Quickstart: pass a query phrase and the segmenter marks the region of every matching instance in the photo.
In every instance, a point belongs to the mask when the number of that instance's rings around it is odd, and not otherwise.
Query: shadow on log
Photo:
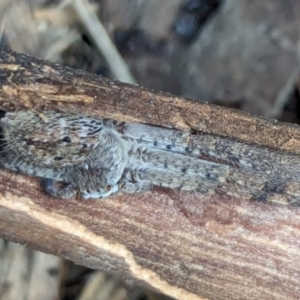
[[[102,201],[59,200],[50,198],[42,193],[38,179],[1,170],[0,177],[0,233],[1,237],[47,252],[67,258],[79,264],[96,269],[102,269],[118,277],[180,299],[299,299],[298,283],[300,278],[300,208],[277,206],[235,198],[217,196],[207,197],[158,189],[140,194],[114,196]],[[187,130],[191,129],[245,140],[249,142],[285,149],[299,154],[300,131],[299,127],[250,116],[236,111],[198,103],[170,95],[147,90],[141,87],[124,84],[1,49],[0,54],[0,108],[6,112],[26,108],[42,112],[50,109],[75,112],[133,122],[141,122]]]

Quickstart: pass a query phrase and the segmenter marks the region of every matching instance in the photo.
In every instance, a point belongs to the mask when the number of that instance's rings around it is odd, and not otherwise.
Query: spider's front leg
[[[62,184],[60,183],[55,181],[55,180],[47,178],[43,178],[41,182],[43,188],[46,194],[47,194],[52,197],[64,199],[68,199],[72,198],[77,194],[78,190],[77,186],[74,183],[70,183],[64,186],[59,186]]]

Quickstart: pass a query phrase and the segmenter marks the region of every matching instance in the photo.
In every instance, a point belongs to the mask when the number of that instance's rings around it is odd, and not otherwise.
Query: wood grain
[[[118,195],[103,201],[81,201],[77,199],[65,201],[50,198],[41,192],[39,180],[0,169],[0,236],[7,239],[50,253],[64,257],[86,266],[105,270],[118,277],[161,292],[179,299],[299,299],[298,283],[300,278],[300,208],[277,206],[228,197],[207,197],[158,189],[136,195]],[[4,50],[0,50],[0,108],[7,111],[28,108],[41,112],[48,109],[77,112],[126,121],[142,122],[188,130],[193,129],[289,150],[298,154],[299,127],[251,116],[240,112],[193,102],[182,98],[147,90],[143,88],[111,81],[107,79]]]
[[[161,126],[177,128],[183,130],[197,130],[208,133],[231,137],[258,144],[288,150],[300,154],[300,130],[298,126],[254,116],[235,110],[197,102],[165,93],[157,92],[140,87],[110,80],[106,78],[39,60],[23,54],[15,54],[6,50],[0,50],[1,85],[0,96],[0,107],[7,111],[14,111],[15,109],[30,108],[40,112],[49,109],[55,109],[59,111],[79,112],[94,116],[105,117],[123,121],[145,123]]]

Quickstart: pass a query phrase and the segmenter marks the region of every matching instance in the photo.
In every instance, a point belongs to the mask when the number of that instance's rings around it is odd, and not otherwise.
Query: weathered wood
[[[1,169],[0,178],[0,236],[40,250],[65,257],[85,266],[105,270],[121,278],[159,291],[179,299],[299,299],[298,283],[300,278],[300,208],[277,206],[226,197],[211,197],[157,190],[136,195],[118,195],[102,201],[63,201],[49,198],[41,192],[39,180]],[[178,97],[147,90],[143,88],[115,82],[79,71],[48,63],[1,49],[0,54],[0,109],[13,111],[17,109],[28,108],[40,111],[51,109],[76,112],[128,121],[142,122],[185,129],[193,129],[227,136],[298,152],[297,146],[300,138],[298,127],[251,116],[240,112],[193,102]]]
[[[198,130],[209,133],[232,137],[259,144],[288,150],[300,154],[300,130],[298,126],[278,122],[259,117],[254,117],[246,113],[230,109],[193,101],[180,97],[110,80],[106,78],[54,64],[49,63],[21,54],[16,55],[5,50],[0,50],[1,85],[0,96],[0,107],[5,110],[12,111],[16,109],[31,108],[41,112],[48,109],[55,109],[60,111],[81,112],[89,115],[106,117],[124,121],[147,123],[186,130]]]

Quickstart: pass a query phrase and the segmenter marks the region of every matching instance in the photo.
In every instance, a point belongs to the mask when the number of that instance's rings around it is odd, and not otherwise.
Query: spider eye
[[[111,190],[111,186],[109,185],[106,186],[107,191],[110,191]]]

